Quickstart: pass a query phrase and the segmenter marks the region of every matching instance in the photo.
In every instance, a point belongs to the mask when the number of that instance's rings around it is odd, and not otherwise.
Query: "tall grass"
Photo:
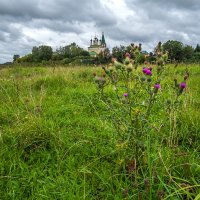
[[[183,104],[178,115],[170,114],[171,123],[164,127],[155,120],[151,134],[152,149],[149,153],[151,159],[143,162],[143,174],[136,185],[134,181],[134,170],[129,177],[128,172],[135,165],[130,161],[122,159],[126,157],[123,144],[121,144],[111,121],[112,117],[106,109],[105,105],[99,100],[92,75],[93,71],[102,71],[98,68],[85,68],[81,67],[65,68],[59,67],[55,68],[44,68],[40,67],[28,68],[4,68],[0,72],[0,199],[148,199],[150,189],[154,199],[197,199],[200,192],[200,149],[199,145],[200,137],[200,116],[199,112],[200,104],[200,66],[188,65],[190,76]],[[170,80],[178,73],[183,73],[186,66],[168,66],[166,74],[169,78],[165,85],[170,84]],[[151,177],[147,172],[147,167],[151,167]],[[159,138],[160,143],[153,140],[155,136]],[[165,114],[158,117],[165,119]]]

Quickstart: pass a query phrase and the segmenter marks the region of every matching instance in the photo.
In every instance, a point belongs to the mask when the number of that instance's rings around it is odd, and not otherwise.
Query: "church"
[[[98,39],[98,38],[95,33],[94,39],[91,38],[90,42],[90,46],[88,47],[88,51],[90,55],[91,56],[96,57],[98,54],[106,49],[106,44],[104,34],[103,32],[102,35],[101,39]]]

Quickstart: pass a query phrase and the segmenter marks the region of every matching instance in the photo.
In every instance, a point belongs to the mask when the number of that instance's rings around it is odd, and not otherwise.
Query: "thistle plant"
[[[155,120],[159,122],[158,115],[161,112],[165,112],[166,108],[165,107],[166,101],[163,101],[163,84],[165,80],[164,72],[165,70],[165,65],[168,58],[167,53],[162,51],[161,47],[157,49],[156,54],[157,61],[156,64],[152,65],[146,61],[140,68],[137,57],[141,56],[139,48],[133,47],[131,50],[131,54],[125,53],[124,63],[118,62],[114,57],[112,60],[112,65],[103,68],[104,76],[97,76],[95,73],[95,82],[97,83],[100,94],[100,99],[108,109],[112,122],[116,129],[117,148],[121,150],[121,159],[126,160],[128,159],[127,163],[134,163],[134,174],[136,179],[136,174],[140,175],[145,172],[141,167],[148,165],[149,171],[149,177],[152,177],[152,169],[151,152],[154,144],[156,146],[156,140],[152,138],[152,133],[154,129],[153,125]],[[184,82],[179,83],[175,80],[175,90],[177,90],[177,98],[184,92],[186,85],[186,78]],[[129,165],[126,164],[126,170],[130,175]]]

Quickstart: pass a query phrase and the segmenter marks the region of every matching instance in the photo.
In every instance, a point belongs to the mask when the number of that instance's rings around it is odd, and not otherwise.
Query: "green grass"
[[[143,167],[143,176],[139,177],[139,181],[135,185],[134,178],[127,175],[126,168],[126,157],[123,148],[120,144],[108,112],[105,107],[98,98],[96,86],[93,80],[92,73],[101,69],[80,67],[66,68],[58,67],[54,69],[38,67],[30,68],[5,68],[0,71],[0,199],[77,199],[148,199],[148,180],[152,183],[151,188],[154,199],[195,199],[200,192],[200,113],[200,66],[188,66],[190,74],[187,91],[184,95],[181,113],[173,133],[178,142],[177,146],[169,146],[168,141],[170,134],[170,125],[157,130],[152,129],[153,150],[151,156],[152,177],[148,177],[147,169],[148,165],[144,160]],[[166,74],[167,78],[166,87],[173,83],[173,77],[177,76],[181,81],[181,76],[175,73],[184,73],[185,66],[172,67],[168,66]],[[158,125],[155,118],[153,118],[156,128]],[[164,114],[158,117],[165,119]]]

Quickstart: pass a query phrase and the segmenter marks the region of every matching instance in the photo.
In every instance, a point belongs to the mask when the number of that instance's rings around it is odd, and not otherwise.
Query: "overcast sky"
[[[168,40],[177,40],[195,47],[197,43],[200,43],[200,0],[0,0],[0,63],[11,61],[14,54],[18,54],[22,56],[31,52],[33,46],[38,46],[43,44],[52,46],[54,50],[60,46],[64,46],[74,42],[85,49],[89,46],[91,38],[95,33],[100,36],[103,30],[108,48],[118,45],[127,45],[131,43],[143,43],[143,50],[151,51],[159,41],[165,42]]]

